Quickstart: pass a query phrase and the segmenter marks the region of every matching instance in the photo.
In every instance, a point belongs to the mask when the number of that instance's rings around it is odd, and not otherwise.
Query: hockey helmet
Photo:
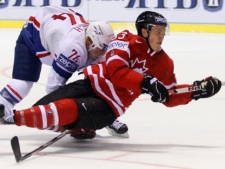
[[[89,46],[88,51],[92,50],[93,49],[98,48],[104,51],[107,49],[108,45],[112,39],[115,35],[113,30],[109,23],[106,21],[97,21],[95,22],[91,22],[87,28],[86,33],[86,37],[88,37],[92,40],[92,44]]]
[[[162,15],[156,12],[148,11],[146,11],[142,13],[137,17],[135,24],[137,31],[138,35],[141,36],[142,36],[141,29],[144,28],[148,31],[147,32],[151,30],[152,26],[158,25],[162,25],[166,27],[168,32],[168,26],[167,19]]]

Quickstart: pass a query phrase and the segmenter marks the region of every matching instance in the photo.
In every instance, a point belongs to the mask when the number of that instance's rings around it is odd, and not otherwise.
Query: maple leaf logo
[[[144,74],[148,69],[146,66],[146,60],[141,60],[141,61],[137,58],[133,61],[134,60],[129,61],[131,62],[131,67],[133,70],[142,74]]]

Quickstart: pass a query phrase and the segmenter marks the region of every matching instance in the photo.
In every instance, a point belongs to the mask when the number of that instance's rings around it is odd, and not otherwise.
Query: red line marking
[[[0,75],[1,74],[6,77],[10,79],[13,77],[7,73],[11,68],[12,70],[12,66],[9,66],[4,68],[0,71]],[[44,85],[44,86],[47,84],[37,82],[36,84],[40,85]],[[12,71],[11,70],[11,72],[12,72]]]

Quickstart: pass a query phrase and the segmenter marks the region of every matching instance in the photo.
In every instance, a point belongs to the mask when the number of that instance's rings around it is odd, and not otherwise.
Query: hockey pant
[[[76,129],[87,128],[97,130],[109,125],[117,118],[111,107],[103,100],[97,96],[94,92],[88,79],[84,80],[80,80],[61,87],[55,91],[47,95],[41,99],[32,107],[28,109],[20,111],[15,111],[15,121],[18,126],[23,125],[40,129],[49,129],[59,126],[59,130],[64,127],[68,129]]]

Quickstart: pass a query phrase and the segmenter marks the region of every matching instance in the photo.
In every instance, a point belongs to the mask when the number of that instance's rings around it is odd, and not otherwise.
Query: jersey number
[[[74,15],[73,15],[69,13],[63,13],[59,14],[55,14],[51,17],[55,20],[58,20],[56,19],[61,20],[65,20],[68,16],[70,20],[72,25],[75,25],[76,23],[76,21]]]
[[[127,32],[123,32],[118,35],[118,39],[124,39],[124,38],[127,34]]]
[[[68,58],[74,61],[75,62],[77,62],[79,57],[81,56],[77,55],[78,52],[74,49],[71,51],[73,52]]]

